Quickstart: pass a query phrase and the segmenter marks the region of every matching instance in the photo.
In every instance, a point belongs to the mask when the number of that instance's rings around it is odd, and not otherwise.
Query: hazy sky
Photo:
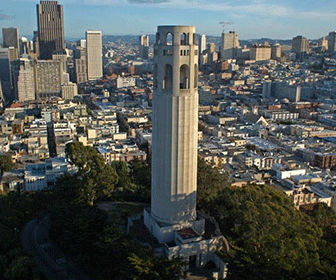
[[[331,31],[336,30],[336,0],[251,0],[234,0],[230,1],[222,0],[62,0],[58,2],[64,6],[65,37],[84,37],[86,30],[102,30],[104,34],[130,34],[155,33],[157,26],[170,24],[177,25],[195,25],[198,33],[221,36],[222,26],[218,23],[224,21],[233,22],[227,26],[226,30],[236,30],[240,39],[268,37],[276,39],[289,39],[297,35],[301,35],[313,39],[327,35]],[[30,0],[0,0],[0,27],[15,27],[19,28],[20,35],[31,34],[37,29],[36,5],[40,1]]]

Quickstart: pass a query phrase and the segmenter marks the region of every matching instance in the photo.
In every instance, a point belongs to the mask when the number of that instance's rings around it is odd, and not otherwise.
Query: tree
[[[12,170],[12,169],[14,165],[12,161],[10,156],[8,155],[0,155],[0,169],[2,173],[5,172]]]
[[[147,158],[146,161],[142,161],[138,159],[134,159],[134,160],[130,162],[130,173],[131,177],[135,184],[142,186],[150,190],[151,186],[151,163],[150,158]]]
[[[165,280],[177,280],[181,279],[184,275],[182,268],[183,262],[178,259],[169,260],[164,257],[159,258],[154,256],[152,252],[147,252],[147,254],[137,255],[133,253],[128,259],[130,260],[132,268],[132,279],[135,280],[143,280],[141,279],[154,280],[160,279]]]
[[[318,249],[318,243],[322,235],[321,229],[308,217],[302,214],[295,209],[292,202],[286,195],[266,186],[252,185],[240,188],[225,187],[222,192],[208,204],[208,208],[219,224],[221,229],[230,242],[234,249],[229,268],[231,279],[299,279],[308,278],[316,272],[320,264]]]
[[[85,146],[80,142],[73,142],[66,145],[66,154],[70,161],[70,162],[78,167],[78,171],[76,175],[80,187],[79,192],[80,198],[92,206],[96,199],[102,196],[111,196],[119,179],[115,170],[109,165],[105,161],[94,148]]]
[[[213,199],[217,196],[218,192],[223,189],[223,187],[227,186],[227,176],[219,173],[218,168],[213,168],[206,163],[203,159],[199,158],[198,160],[197,177],[197,204],[199,208],[205,209],[207,204]]]
[[[126,162],[122,161],[113,161],[111,164],[112,168],[115,170],[119,177],[119,180],[117,186],[118,189],[126,189],[130,187],[131,181],[129,169]]]
[[[289,197],[269,186],[250,185],[240,188],[226,186],[224,178],[220,179],[220,174],[215,172],[213,167],[199,163],[200,172],[198,185],[200,194],[198,206],[202,211],[207,212],[215,218],[219,225],[222,232],[229,242],[231,249],[231,254],[224,257],[229,264],[229,272],[228,279],[311,279],[335,279],[336,252],[335,241],[331,242],[333,235],[322,229],[324,225],[330,229],[335,220],[324,206],[315,215],[320,222],[315,222],[311,217],[301,213],[294,208],[293,203]]]

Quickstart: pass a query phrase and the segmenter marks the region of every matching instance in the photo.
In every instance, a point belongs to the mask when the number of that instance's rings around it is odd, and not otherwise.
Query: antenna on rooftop
[[[233,22],[225,21],[220,22],[218,23],[221,24],[223,28],[222,34],[223,32],[224,34],[225,28],[225,26],[233,24]]]

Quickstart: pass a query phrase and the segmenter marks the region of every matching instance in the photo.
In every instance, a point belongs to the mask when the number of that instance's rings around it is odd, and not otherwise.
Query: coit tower
[[[153,106],[152,168],[152,183],[151,214],[152,218],[161,224],[171,225],[194,221],[196,217],[197,158],[198,105],[198,48],[194,26],[159,26],[154,47],[154,83]]]

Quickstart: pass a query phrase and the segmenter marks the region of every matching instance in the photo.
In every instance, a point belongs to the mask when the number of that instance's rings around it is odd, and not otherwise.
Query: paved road
[[[90,280],[79,268],[78,269],[70,259],[66,258],[60,249],[53,244],[51,242],[48,231],[49,220],[46,216],[42,221],[36,219],[27,223],[22,233],[22,244],[26,253],[33,255],[34,259],[36,263],[44,273],[48,279],[55,280]]]

